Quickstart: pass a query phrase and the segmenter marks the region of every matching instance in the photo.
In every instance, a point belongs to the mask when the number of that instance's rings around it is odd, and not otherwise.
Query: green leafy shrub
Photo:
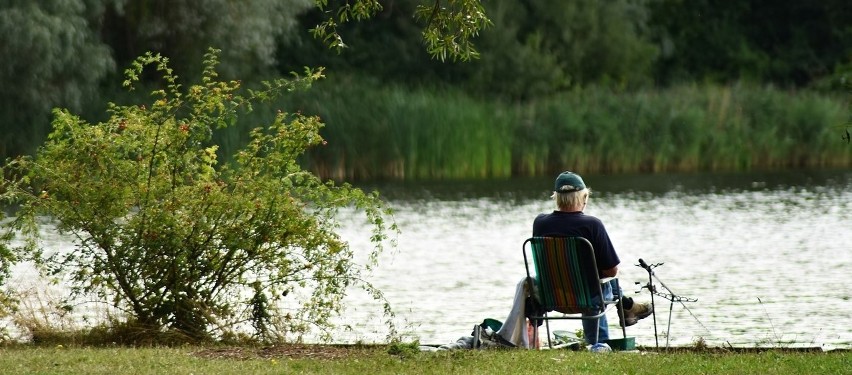
[[[207,53],[202,82],[184,90],[162,56],[149,54],[139,58],[127,72],[126,86],[132,88],[146,66],[153,66],[164,77],[165,89],[154,92],[151,105],[110,105],[110,118],[103,123],[89,124],[65,110],[56,110],[52,134],[34,157],[20,157],[4,166],[5,186],[0,188],[2,202],[19,205],[13,221],[6,221],[5,250],[11,250],[8,233],[17,232],[27,240],[11,254],[33,260],[44,273],[69,280],[73,297],[93,295],[126,313],[132,325],[158,331],[173,330],[195,341],[223,335],[240,325],[253,327],[262,339],[297,337],[313,328],[328,329],[332,324],[331,317],[342,310],[342,297],[350,286],[361,286],[382,302],[382,294],[361,278],[375,263],[393,225],[385,220],[391,215],[374,193],[366,193],[349,185],[326,182],[301,168],[296,159],[309,147],[324,143],[318,132],[323,125],[317,117],[279,111],[271,124],[252,130],[250,141],[226,164],[217,161],[217,146],[210,142],[213,129],[234,125],[238,116],[256,104],[309,85],[322,77],[322,70],[306,70],[306,74],[266,83],[263,91],[240,90],[240,81],[217,81],[218,50]],[[355,261],[355,251],[336,234],[336,215],[342,208],[361,210],[374,228],[366,265]],[[50,219],[60,232],[75,241],[72,251],[46,251],[35,246],[43,218]],[[385,313],[393,315],[385,300]]]
[[[400,358],[410,358],[415,356],[422,351],[420,351],[420,344],[418,340],[410,342],[393,341],[388,347],[387,352],[389,355],[396,356]]]

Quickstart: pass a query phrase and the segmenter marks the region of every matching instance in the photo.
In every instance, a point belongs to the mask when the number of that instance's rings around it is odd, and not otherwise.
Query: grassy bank
[[[4,374],[287,374],[448,374],[452,373],[479,374],[650,374],[658,375],[695,373],[708,374],[840,374],[848,371],[852,358],[848,352],[805,352],[772,350],[761,352],[727,352],[723,351],[652,353],[613,353],[601,354],[563,350],[543,351],[504,350],[439,352],[435,353],[405,352],[393,356],[385,347],[370,347],[327,351],[308,348],[270,348],[256,349],[187,347],[183,348],[32,348],[0,349],[0,367]]]
[[[842,139],[851,118],[845,99],[809,92],[788,92],[766,87],[694,85],[662,90],[621,93],[592,88],[522,104],[472,98],[454,89],[408,89],[362,80],[334,77],[282,104],[283,108],[297,108],[304,112],[320,115],[327,125],[323,132],[329,144],[310,152],[304,163],[324,177],[355,179],[425,179],[506,177],[548,174],[555,170],[572,169],[588,173],[716,171],[740,171],[788,168],[852,167],[852,146]]]

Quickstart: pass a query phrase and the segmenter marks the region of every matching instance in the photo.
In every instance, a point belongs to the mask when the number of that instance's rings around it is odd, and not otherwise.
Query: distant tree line
[[[381,0],[382,10],[370,21],[337,24],[344,48],[337,53],[310,31],[348,2],[333,0],[321,9],[313,0],[252,0],[236,2],[224,0],[6,0],[0,8],[0,128],[0,157],[31,153],[47,133],[51,107],[66,107],[93,120],[103,112],[103,102],[121,99],[116,82],[131,61],[148,50],[165,55],[183,81],[192,81],[209,46],[222,49],[220,69],[224,77],[251,80],[301,71],[304,66],[326,66],[329,78],[357,75],[405,85],[453,86],[477,96],[490,96],[522,102],[595,85],[618,90],[659,87],[686,82],[728,83],[745,81],[787,88],[837,89],[852,71],[852,9],[845,0],[734,0],[584,0],[562,1],[529,0],[482,2],[492,25],[474,39],[480,58],[467,62],[439,61],[423,48],[423,17],[414,17],[417,7],[436,3]]]
[[[418,29],[410,15],[409,2],[389,2],[381,16],[372,22],[347,24],[345,32],[350,48],[337,55],[328,53],[322,45],[305,36],[304,28],[297,28],[302,37],[290,39],[279,51],[279,70],[286,71],[305,65],[329,66],[331,72],[351,72],[364,73],[387,80],[419,84],[440,82],[465,87],[471,92],[486,93],[517,99],[528,99],[591,85],[604,85],[619,89],[653,86],[660,87],[686,82],[710,82],[723,84],[741,81],[795,88],[832,84],[838,89],[839,79],[852,73],[852,8],[847,1],[761,0],[728,1],[714,0],[578,0],[566,1],[525,0],[505,2],[485,2],[486,10],[494,25],[476,40],[482,59],[468,63],[446,64],[428,60],[418,40]],[[312,10],[299,18],[307,25],[316,22],[321,13]]]

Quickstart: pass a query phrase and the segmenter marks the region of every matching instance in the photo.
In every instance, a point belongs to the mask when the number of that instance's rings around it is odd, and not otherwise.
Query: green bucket
[[[486,318],[481,325],[485,328],[489,328],[494,332],[495,332],[499,331],[503,324],[503,323],[495,319],[490,318]]]
[[[606,343],[611,347],[613,351],[631,351],[636,349],[635,341],[635,337],[624,337],[626,338],[613,339],[607,340]]]

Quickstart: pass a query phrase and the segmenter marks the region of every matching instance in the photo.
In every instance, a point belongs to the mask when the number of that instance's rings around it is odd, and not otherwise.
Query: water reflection
[[[640,176],[590,176],[585,179],[595,192],[586,212],[604,220],[622,261],[621,282],[627,293],[636,293],[649,277],[643,269],[634,266],[640,257],[651,263],[662,263],[655,272],[677,294],[698,299],[685,307],[657,297],[657,328],[662,346],[668,338],[672,345],[688,345],[700,339],[717,346],[794,345],[852,347],[850,291],[852,258],[850,226],[852,211],[852,172],[821,172],[769,174]],[[447,343],[469,333],[473,325],[488,317],[503,320],[508,313],[516,281],[524,274],[520,245],[530,235],[532,217],[554,208],[548,198],[549,178],[512,181],[382,186],[402,230],[397,253],[386,255],[372,279],[399,311],[399,322],[408,325],[408,334],[424,343]],[[356,293],[348,299],[352,305],[345,321],[362,321],[345,340],[380,341],[385,327],[372,316],[369,299]],[[655,345],[654,321],[650,317],[627,330],[639,345]],[[343,229],[354,248],[367,246],[361,224],[352,220]],[[581,328],[578,322],[559,322],[560,329],[574,330]],[[633,297],[651,299],[645,290]],[[671,307],[671,332],[666,332]]]
[[[720,192],[728,190],[741,191],[780,190],[792,188],[820,190],[825,189],[832,190],[839,186],[848,185],[852,177],[852,171],[844,170],[798,170],[777,172],[645,174],[583,175],[587,183],[594,192],[602,194],[635,194],[635,197],[645,198],[679,192],[689,194]],[[443,201],[488,198],[510,201],[522,201],[538,197],[549,197],[553,176],[491,180],[447,181],[423,181],[362,183],[358,186],[366,190],[379,190],[383,196],[392,201],[424,201],[439,200]]]

